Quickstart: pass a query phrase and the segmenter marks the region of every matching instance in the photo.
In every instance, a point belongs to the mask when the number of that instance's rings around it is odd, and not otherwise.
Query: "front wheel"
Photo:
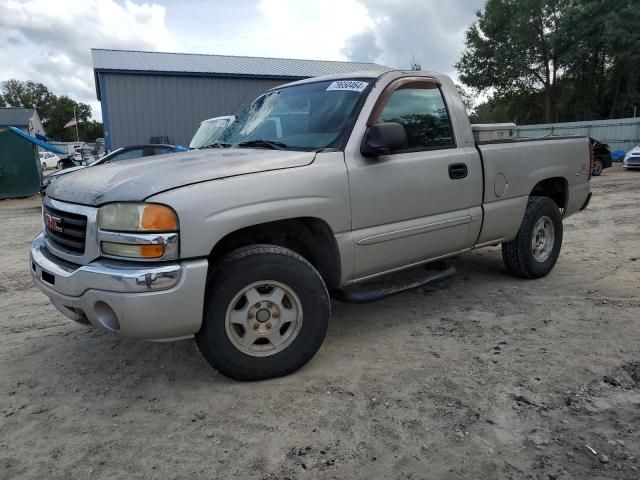
[[[62,170],[63,168],[63,161],[59,161],[57,164],[57,166],[58,170]]]
[[[562,218],[558,206],[549,197],[530,197],[519,231],[515,239],[502,245],[503,260],[508,270],[514,275],[525,278],[538,278],[546,276],[553,268],[558,258],[562,244],[563,232]]]
[[[196,342],[202,354],[209,364],[226,376],[239,380],[260,380],[282,376],[293,372],[305,365],[314,355],[321,345],[326,333],[330,316],[330,301],[326,287],[319,273],[309,262],[291,250],[271,245],[258,245],[239,249],[229,254],[213,266],[206,290],[205,310],[202,328],[196,335]]]

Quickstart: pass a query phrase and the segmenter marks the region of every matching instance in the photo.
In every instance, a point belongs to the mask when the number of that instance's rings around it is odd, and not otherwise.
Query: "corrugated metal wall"
[[[153,136],[167,136],[172,144],[188,145],[198,125],[202,120],[213,117],[238,113],[259,95],[270,88],[289,82],[284,80],[209,77],[173,76],[130,74],[101,73],[100,78],[103,118],[105,125],[105,140],[109,149],[135,144],[148,143]]]
[[[516,137],[536,137],[552,135],[583,135],[591,137],[599,141],[610,145],[612,150],[623,150],[627,151],[640,143],[640,118],[629,118],[625,119],[621,119],[575,122],[548,124],[526,125],[518,125],[516,128]]]

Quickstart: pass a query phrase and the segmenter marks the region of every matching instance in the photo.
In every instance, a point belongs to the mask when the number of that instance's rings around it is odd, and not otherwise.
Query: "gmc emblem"
[[[61,218],[59,217],[54,216],[48,213],[45,213],[44,218],[46,228],[53,231],[58,232],[62,232],[63,230],[61,226]]]

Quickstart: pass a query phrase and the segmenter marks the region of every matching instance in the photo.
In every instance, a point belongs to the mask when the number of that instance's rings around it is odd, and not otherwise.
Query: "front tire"
[[[515,275],[527,279],[544,277],[552,270],[558,258],[561,248],[563,233],[562,218],[558,207],[551,198],[534,196],[529,198],[528,204],[519,230],[515,239],[502,245],[503,260],[508,270]]]
[[[201,330],[196,335],[196,343],[207,362],[222,374],[234,379],[253,381],[283,376],[298,370],[313,357],[321,345],[326,333],[330,316],[330,301],[326,287],[318,271],[305,259],[291,250],[271,245],[258,245],[239,249],[229,254],[212,267],[205,296],[205,311]]]

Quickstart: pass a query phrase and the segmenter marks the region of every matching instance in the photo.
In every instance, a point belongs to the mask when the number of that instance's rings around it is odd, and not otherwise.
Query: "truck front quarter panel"
[[[353,269],[353,244],[350,233],[351,221],[347,172],[342,151],[318,153],[313,163],[307,166],[277,170],[214,180],[186,186],[152,196],[147,201],[169,205],[177,212],[180,224],[180,255],[182,259],[207,257],[219,241],[230,234],[244,228],[276,221],[299,218],[314,218],[324,221],[335,235],[340,255],[342,277],[349,277]]]

